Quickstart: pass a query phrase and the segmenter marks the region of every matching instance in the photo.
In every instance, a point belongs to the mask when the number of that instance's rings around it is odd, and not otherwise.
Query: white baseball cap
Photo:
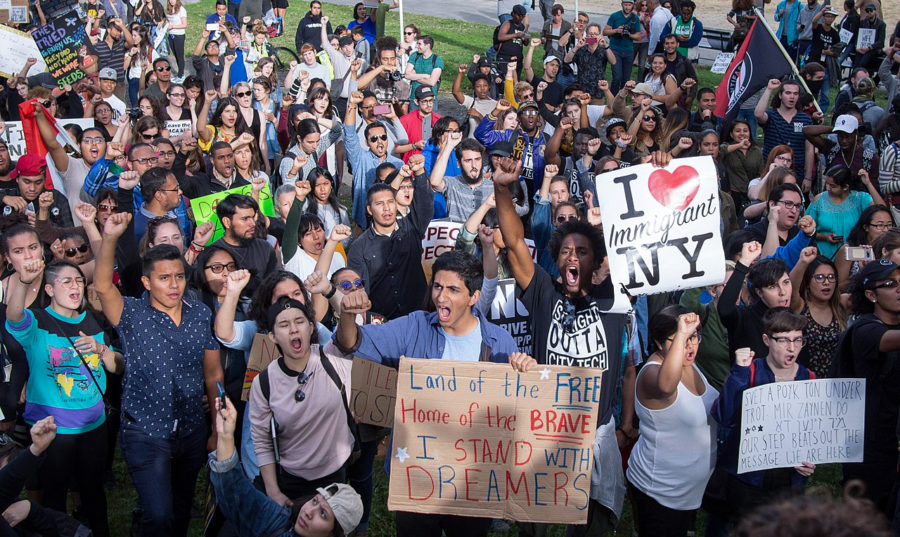
[[[354,530],[361,520],[363,513],[363,504],[360,496],[350,485],[339,483],[335,483],[324,488],[318,488],[317,492],[321,494],[332,509],[336,521],[340,526],[345,534],[348,534]]]
[[[843,114],[836,119],[835,124],[833,128],[833,132],[855,133],[858,129],[859,123],[855,116],[848,114]]]

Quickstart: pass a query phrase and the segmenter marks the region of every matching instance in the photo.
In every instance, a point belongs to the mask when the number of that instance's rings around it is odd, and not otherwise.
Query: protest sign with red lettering
[[[360,422],[389,428],[393,425],[397,380],[397,370],[371,361],[359,358],[354,358],[351,373],[351,396],[350,407],[353,414]]]
[[[650,163],[596,175],[597,198],[601,210],[611,278],[616,289],[625,289],[631,295],[658,293],[721,283],[725,277],[725,266],[722,242],[717,173],[712,156],[674,159],[666,168],[655,168]]]
[[[587,518],[594,442],[602,374],[596,370],[544,365],[529,373],[517,373],[507,364],[401,358],[398,373],[388,506],[390,510],[459,515],[534,522],[584,524]]]
[[[463,224],[449,221],[431,221],[423,237],[422,246],[423,249],[422,260],[423,269],[427,280],[431,280],[431,267],[437,257],[446,252],[455,249],[457,239],[459,232],[463,229]],[[528,246],[534,260],[537,261],[537,255],[533,240],[529,239],[525,239],[526,245]]]

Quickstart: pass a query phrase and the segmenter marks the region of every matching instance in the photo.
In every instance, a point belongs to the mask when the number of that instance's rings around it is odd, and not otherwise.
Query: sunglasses
[[[117,210],[117,206],[101,204],[97,207],[98,212],[114,212]]]
[[[864,10],[868,13],[872,13],[876,11],[877,10],[868,8]]]
[[[81,244],[80,246],[72,248],[65,249],[64,253],[66,257],[75,257],[77,253],[84,253],[88,251],[89,247],[87,244]]]
[[[157,137],[159,132],[155,133],[149,133],[143,132],[145,133],[141,133],[141,135],[142,139],[147,140],[151,140]]]
[[[650,115],[644,115],[642,119],[644,120],[642,121],[651,121],[656,122],[657,120],[656,116]]]
[[[370,143],[374,143],[379,140],[383,141],[387,141],[389,137],[385,134],[381,135],[374,135],[369,137],[369,141]]]
[[[244,97],[247,97],[252,95],[252,91],[246,91],[242,92],[235,92],[234,96],[240,98]]]
[[[309,375],[304,371],[298,375],[297,381],[299,386],[296,392],[294,397],[296,402],[300,403],[304,401],[306,397],[306,395],[302,388],[304,386],[308,383],[309,379]]]
[[[579,216],[575,215],[559,215],[556,219],[557,223],[561,224],[566,222],[569,221],[577,221]]]
[[[170,71],[171,71],[171,67],[167,67],[157,67],[156,70],[157,72]]]
[[[365,284],[364,280],[360,279],[353,282],[341,282],[337,285],[342,291],[347,292],[364,288]]]
[[[409,31],[404,31],[404,34],[407,35],[415,35],[415,32]]]
[[[210,270],[215,274],[219,274],[226,270],[230,272],[236,271],[238,267],[235,261],[227,263],[214,263],[206,266],[203,268]]]

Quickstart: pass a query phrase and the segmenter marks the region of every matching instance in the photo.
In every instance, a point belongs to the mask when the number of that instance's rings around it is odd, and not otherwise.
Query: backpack
[[[325,371],[338,388],[344,408],[348,427],[352,433],[353,439],[353,445],[349,461],[351,464],[359,458],[361,453],[361,444],[360,444],[358,427],[355,420],[352,415],[347,402],[346,389],[339,376],[330,361],[322,351],[321,347],[319,347],[319,357]],[[268,374],[268,366],[258,374],[261,392],[267,403],[270,399],[271,389]],[[275,439],[278,427],[273,414],[270,425],[270,431]],[[278,453],[278,445],[275,441],[274,446],[277,459],[281,459]]]

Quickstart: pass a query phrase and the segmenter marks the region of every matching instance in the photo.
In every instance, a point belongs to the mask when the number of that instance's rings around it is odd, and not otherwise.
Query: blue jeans
[[[140,79],[136,78],[130,79],[128,81],[128,95],[129,103],[131,107],[137,107],[139,98]]]
[[[180,431],[172,438],[155,438],[148,435],[132,423],[123,420],[120,442],[122,454],[138,495],[139,503],[143,512],[141,523],[142,535],[183,537],[187,535],[192,503],[198,474],[206,459],[205,445],[206,435],[202,427],[195,431],[184,433]]]
[[[751,137],[752,140],[756,141],[758,128],[758,123],[755,117],[754,113],[754,109],[740,109],[738,113],[737,117],[744,120],[749,124]],[[723,137],[728,134],[723,132],[722,135]]]
[[[824,72],[825,76],[822,87],[819,93],[818,99],[818,103],[823,113],[827,113],[831,103],[830,98],[830,93],[831,89],[829,73],[827,67]]]
[[[780,37],[780,42],[784,48],[790,58],[795,59],[797,55],[798,47],[798,42],[795,40],[793,44],[788,44],[787,39],[784,35]]]
[[[630,80],[631,76],[634,58],[634,51],[625,52],[623,51],[612,50],[616,60],[616,64],[611,66],[612,81],[610,89],[613,95],[616,95],[621,89],[626,81]]]
[[[359,459],[349,466],[347,474],[350,484],[356,491],[361,496],[364,509],[362,518],[357,528],[358,531],[364,531],[368,529],[371,506],[373,495],[373,466],[378,444],[377,440],[360,442],[361,451]]]

